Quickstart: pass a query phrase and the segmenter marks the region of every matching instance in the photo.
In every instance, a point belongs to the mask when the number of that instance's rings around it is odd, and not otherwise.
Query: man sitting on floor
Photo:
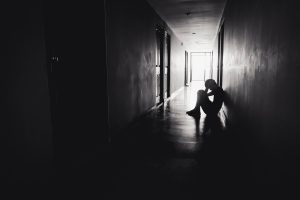
[[[216,82],[212,79],[209,79],[205,81],[205,87],[206,87],[205,91],[200,89],[197,93],[197,100],[195,108],[187,112],[186,113],[191,116],[195,117],[200,116],[200,107],[202,107],[202,110],[208,115],[217,115],[222,106],[224,99],[224,92],[222,88],[218,86]],[[212,96],[213,94],[214,98],[213,102],[209,100],[208,96]],[[209,88],[212,92],[207,93]]]

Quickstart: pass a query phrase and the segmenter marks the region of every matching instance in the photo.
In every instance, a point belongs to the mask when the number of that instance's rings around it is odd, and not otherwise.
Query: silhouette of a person
[[[200,106],[204,112],[208,115],[217,115],[222,106],[224,99],[224,92],[222,88],[218,86],[216,82],[212,79],[209,79],[205,81],[205,90],[199,90],[197,93],[197,100],[195,108],[191,110],[186,112],[189,115],[195,117],[199,117],[200,115]],[[214,98],[213,102],[209,100],[208,96],[212,96],[213,94]],[[208,89],[212,90],[208,93]]]

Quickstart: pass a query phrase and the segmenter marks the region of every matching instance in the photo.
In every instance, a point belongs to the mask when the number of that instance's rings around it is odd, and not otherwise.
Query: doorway
[[[170,96],[170,73],[171,69],[170,65],[171,43],[171,37],[162,27],[158,26],[157,25],[156,32],[156,103],[159,104],[163,102],[164,102],[164,100]]]

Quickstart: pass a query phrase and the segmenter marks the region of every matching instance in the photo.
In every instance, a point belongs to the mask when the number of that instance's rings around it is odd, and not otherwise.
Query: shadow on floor
[[[206,116],[204,115],[199,118],[193,118],[185,115],[185,106],[180,107],[177,101],[176,108],[172,107],[172,102],[167,105],[142,118],[135,124],[123,132],[124,137],[115,143],[113,154],[114,160],[112,170],[112,186],[114,194],[139,195],[147,194],[152,195],[163,195],[169,198],[182,196],[183,197],[201,196],[211,189],[240,188],[242,184],[251,184],[252,182],[248,173],[247,162],[238,142],[232,133],[223,126],[220,116]]]

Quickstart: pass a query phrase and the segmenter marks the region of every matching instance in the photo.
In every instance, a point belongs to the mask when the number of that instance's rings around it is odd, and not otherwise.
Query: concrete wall
[[[1,39],[1,53],[0,92],[1,96],[0,101],[0,124],[1,146],[0,144],[1,164],[1,181],[12,183],[31,183],[45,181],[50,174],[53,154],[52,141],[52,132],[50,116],[50,108],[46,62],[46,52],[43,25],[42,6],[40,1],[28,1],[30,2],[6,3],[2,5],[1,20],[2,28],[4,35]]]
[[[109,115],[110,125],[112,132],[116,132],[124,127],[134,119],[155,105],[156,77],[155,72],[156,34],[156,25],[159,24],[167,29],[171,36],[171,92],[175,91],[184,85],[184,50],[181,43],[154,11],[150,5],[145,1],[132,0],[124,2],[113,0],[107,2],[108,24],[108,29],[107,33],[108,39],[108,77],[109,99]]]
[[[239,133],[252,160],[252,169],[256,180],[261,183],[276,183],[299,177],[297,159],[300,154],[299,144],[300,136],[299,120],[300,122],[299,108],[300,96],[298,87],[300,83],[300,35],[299,11],[295,1],[268,1],[252,0],[247,1],[231,0],[227,6],[225,13],[224,73],[223,80],[223,86],[228,95],[226,102],[226,111],[230,122],[243,125]]]

